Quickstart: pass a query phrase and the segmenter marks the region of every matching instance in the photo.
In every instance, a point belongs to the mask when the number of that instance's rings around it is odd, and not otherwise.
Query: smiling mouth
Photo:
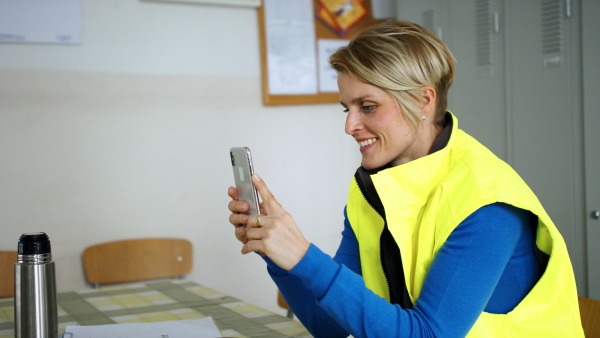
[[[372,138],[370,139],[365,140],[358,142],[358,143],[361,148],[365,147],[374,143],[379,139],[375,138]]]

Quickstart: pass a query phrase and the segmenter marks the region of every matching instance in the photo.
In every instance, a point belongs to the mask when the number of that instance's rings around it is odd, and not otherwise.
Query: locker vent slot
[[[430,9],[423,12],[422,17],[423,27],[433,34],[436,35],[435,14],[434,10]]]
[[[542,51],[544,55],[558,53],[562,52],[562,37],[563,33],[562,20],[562,11],[561,0],[542,0]]]
[[[492,17],[490,0],[476,0],[475,5],[476,15],[475,19],[476,25],[476,60],[478,66],[488,66],[492,65]]]

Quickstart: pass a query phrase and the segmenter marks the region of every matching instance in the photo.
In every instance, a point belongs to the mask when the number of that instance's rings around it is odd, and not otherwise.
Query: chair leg
[[[287,311],[287,316],[289,319],[293,319],[294,317],[294,315],[292,311],[290,310]]]

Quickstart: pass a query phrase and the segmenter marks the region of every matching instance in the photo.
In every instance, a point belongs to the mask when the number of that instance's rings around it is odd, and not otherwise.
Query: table
[[[58,309],[59,333],[63,333],[67,325],[96,325],[122,323],[154,322],[212,317],[224,337],[310,337],[309,333],[299,322],[258,307],[194,282],[185,280],[168,280],[155,282],[128,284],[124,284],[74,292],[64,292],[57,295]],[[14,336],[14,298],[2,298],[0,302],[0,338]]]

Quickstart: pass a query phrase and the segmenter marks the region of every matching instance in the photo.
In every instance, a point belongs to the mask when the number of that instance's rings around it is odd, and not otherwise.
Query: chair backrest
[[[85,249],[83,253],[84,267],[88,281],[97,287],[101,284],[106,284],[128,282],[171,277],[180,277],[190,272],[192,268],[192,245],[190,241],[184,239],[162,238],[146,238],[115,241],[94,245]]]
[[[579,297],[579,304],[582,324],[584,331],[586,337],[600,337],[600,301],[587,298],[583,297]]]
[[[17,251],[0,251],[0,297],[14,297],[14,266],[17,261]]]

